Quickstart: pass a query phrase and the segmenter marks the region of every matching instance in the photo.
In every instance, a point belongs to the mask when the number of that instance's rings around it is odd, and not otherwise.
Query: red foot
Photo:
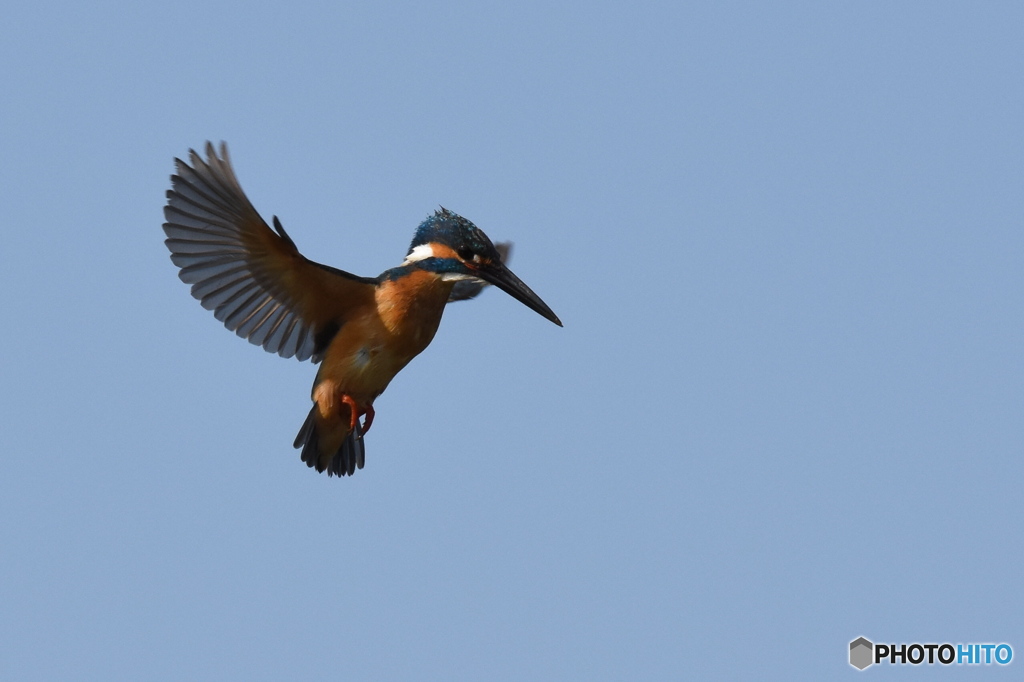
[[[363,426],[363,432],[365,435],[369,431],[374,419],[375,413],[374,409],[372,405],[368,405],[364,413],[365,415]]]
[[[343,403],[349,406],[350,410],[350,430],[354,430],[360,416],[365,416],[362,430],[364,434],[368,432],[375,416],[375,412],[372,405],[368,405],[365,410],[360,409],[354,399],[349,394],[343,394],[341,399]]]

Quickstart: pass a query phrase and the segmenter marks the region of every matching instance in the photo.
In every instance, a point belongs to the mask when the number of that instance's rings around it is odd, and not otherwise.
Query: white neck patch
[[[419,245],[413,248],[409,254],[407,255],[403,264],[407,264],[423,260],[427,258],[434,257],[434,252],[432,247],[429,243]]]

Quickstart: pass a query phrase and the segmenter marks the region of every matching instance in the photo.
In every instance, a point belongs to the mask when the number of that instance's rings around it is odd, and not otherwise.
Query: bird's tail
[[[315,403],[299,431],[293,444],[296,449],[301,448],[301,458],[310,468],[315,467],[318,472],[327,471],[328,475],[344,476],[353,474],[356,468],[363,469],[365,461],[362,426],[357,421],[354,429],[350,430],[346,428],[340,433],[327,433],[321,434],[322,430],[318,422],[318,407]]]

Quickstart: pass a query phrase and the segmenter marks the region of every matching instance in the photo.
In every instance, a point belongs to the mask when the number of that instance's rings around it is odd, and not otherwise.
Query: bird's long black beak
[[[499,262],[479,267],[474,274],[489,283],[496,286],[544,317],[561,327],[562,323],[557,316],[544,302],[539,296],[535,293],[506,266]]]

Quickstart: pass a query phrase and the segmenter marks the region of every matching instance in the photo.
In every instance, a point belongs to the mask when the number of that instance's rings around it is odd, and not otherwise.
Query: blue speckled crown
[[[467,219],[441,206],[434,214],[423,221],[418,227],[409,248],[409,253],[418,246],[432,242],[446,245],[457,251],[467,249],[486,258],[501,262],[500,256],[491,241],[484,232]]]

